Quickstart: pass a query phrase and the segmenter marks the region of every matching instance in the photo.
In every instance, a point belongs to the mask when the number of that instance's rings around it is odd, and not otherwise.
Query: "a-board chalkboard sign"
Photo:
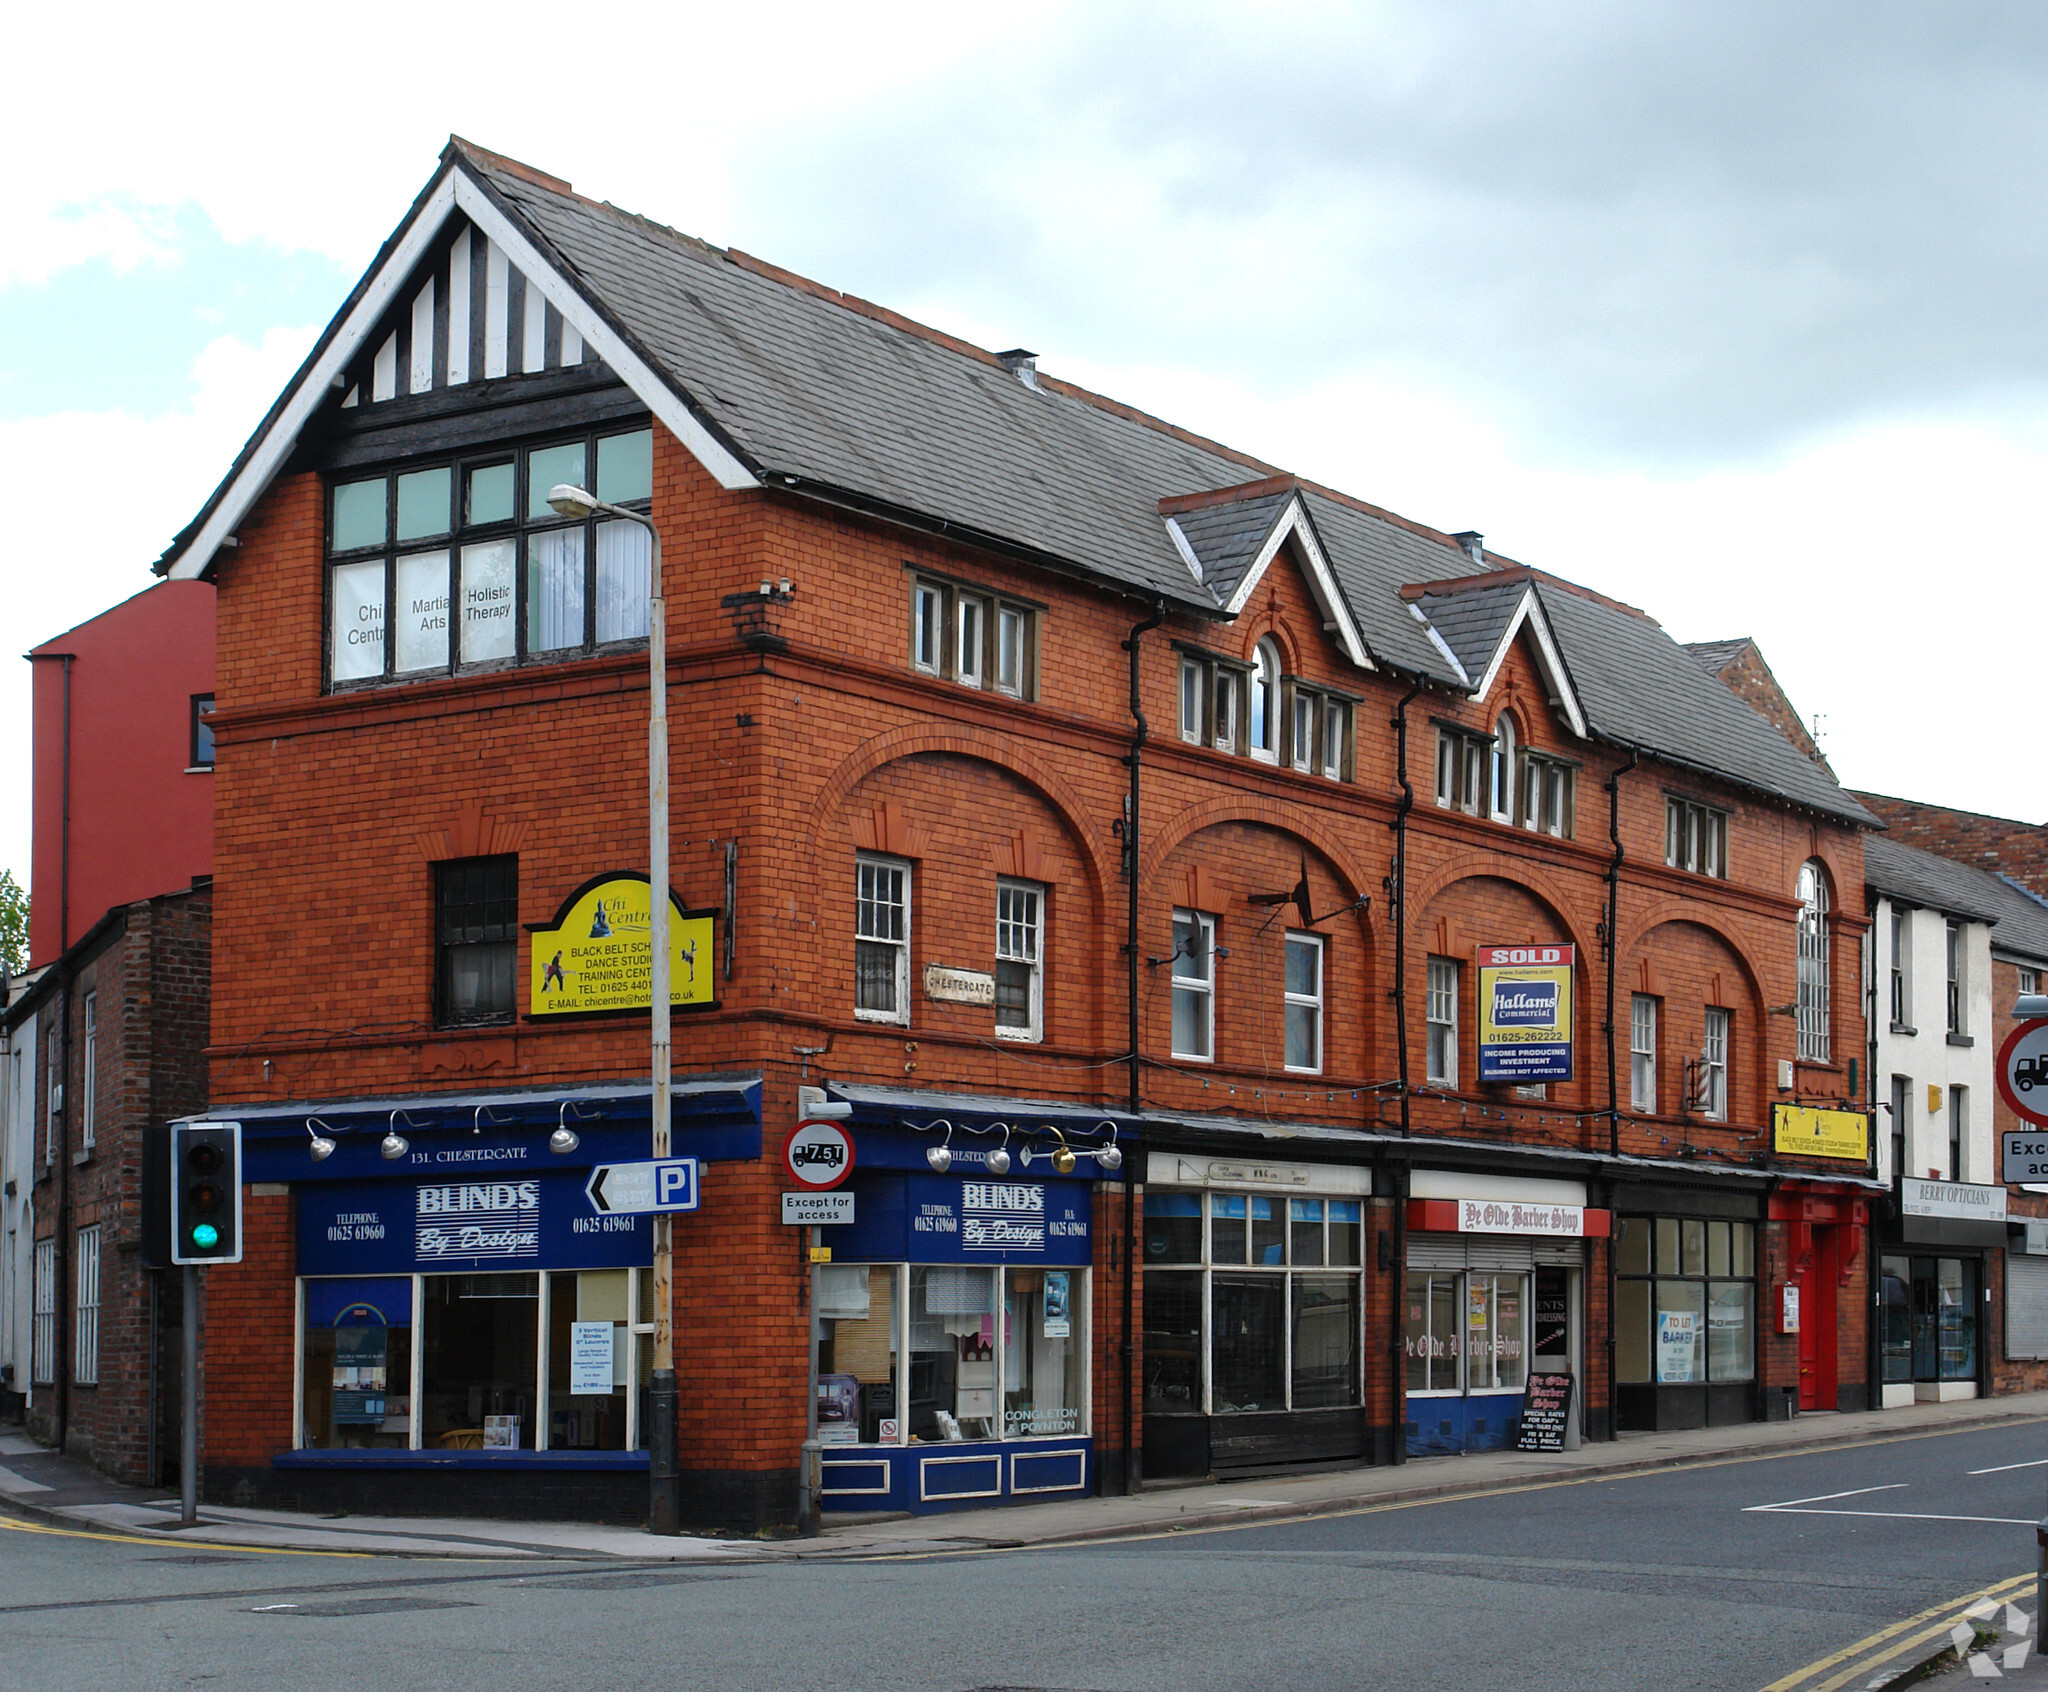
[[[1572,1398],[1574,1377],[1568,1373],[1545,1373],[1528,1376],[1517,1444],[1517,1450],[1545,1452],[1562,1451],[1565,1447],[1565,1436]]]

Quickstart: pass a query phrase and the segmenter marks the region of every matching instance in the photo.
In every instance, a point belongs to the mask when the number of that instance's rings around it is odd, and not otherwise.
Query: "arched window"
[[[1279,722],[1280,666],[1278,651],[1270,641],[1261,641],[1256,648],[1251,678],[1248,717],[1249,746],[1253,755],[1271,761],[1277,758]]]
[[[1796,892],[1801,906],[1798,925],[1796,1020],[1798,1057],[1802,1060],[1823,1062],[1830,1061],[1830,950],[1827,883],[1820,864],[1810,860],[1800,871]]]
[[[1515,820],[1517,749],[1513,718],[1504,712],[1496,721],[1491,763],[1490,811],[1496,820],[1510,822]]]

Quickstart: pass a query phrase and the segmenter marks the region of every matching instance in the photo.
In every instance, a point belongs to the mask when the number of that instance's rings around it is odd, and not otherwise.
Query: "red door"
[[[1803,1412],[1837,1407],[1837,1350],[1836,1305],[1839,1247],[1837,1227],[1816,1225],[1812,1231],[1813,1255],[1796,1277],[1800,1301],[1799,1362],[1799,1407]]]

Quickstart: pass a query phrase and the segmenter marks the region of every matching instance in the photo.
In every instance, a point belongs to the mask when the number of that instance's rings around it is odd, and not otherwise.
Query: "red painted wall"
[[[31,966],[47,964],[112,907],[177,889],[212,870],[213,777],[189,771],[191,697],[214,692],[214,588],[203,582],[162,582],[32,650],[34,670]],[[71,654],[69,879],[64,895],[65,653]]]

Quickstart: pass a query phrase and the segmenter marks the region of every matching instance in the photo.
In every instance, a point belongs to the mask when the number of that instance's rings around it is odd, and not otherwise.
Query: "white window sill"
[[[189,766],[182,773],[191,774],[211,774],[214,770],[215,765],[210,764]]]

